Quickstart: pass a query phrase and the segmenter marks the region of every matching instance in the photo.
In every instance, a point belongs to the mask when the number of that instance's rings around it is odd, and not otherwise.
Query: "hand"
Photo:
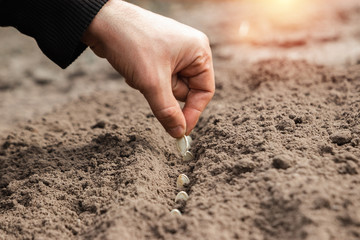
[[[213,96],[215,89],[214,76],[211,52],[208,39],[202,32],[168,18],[164,17],[123,1],[117,0],[109,0],[96,16],[84,34],[83,41],[99,56],[107,59],[116,70],[125,77],[127,83],[132,87],[139,90],[146,98],[155,116],[171,136],[178,138],[189,134],[195,126],[201,114]],[[177,100],[186,102],[182,111]]]

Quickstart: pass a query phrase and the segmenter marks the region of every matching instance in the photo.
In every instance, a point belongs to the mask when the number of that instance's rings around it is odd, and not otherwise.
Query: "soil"
[[[295,20],[290,27],[248,10],[254,7],[251,2],[215,1],[195,4],[171,3],[161,12],[205,31],[210,37],[214,55],[217,92],[191,135],[194,140],[191,150],[195,157],[193,161],[183,161],[177,150],[174,141],[163,129],[151,112],[141,94],[127,86],[123,78],[114,72],[108,64],[87,51],[66,71],[57,68],[39,52],[33,40],[24,37],[10,29],[0,29],[0,62],[0,239],[254,239],[360,239],[360,26],[360,3],[354,0],[321,2],[311,1],[317,7],[305,21]],[[175,204],[174,199],[177,193],[176,178],[181,173],[187,174],[191,182],[185,189],[190,197],[186,204]],[[250,21],[251,32],[244,37],[230,33],[237,32],[240,22]],[[174,216],[168,213],[174,208],[180,209],[182,216]],[[147,2],[148,9],[157,6]],[[264,22],[275,23],[263,27]]]

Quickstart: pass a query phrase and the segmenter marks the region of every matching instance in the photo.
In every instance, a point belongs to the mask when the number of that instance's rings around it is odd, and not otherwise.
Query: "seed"
[[[177,147],[179,151],[182,154],[180,155],[184,155],[189,148],[190,147],[189,144],[188,138],[185,136],[181,137],[183,138],[178,138],[177,141]]]
[[[175,199],[175,202],[182,201],[187,201],[189,198],[188,194],[186,192],[182,191],[180,191],[177,195]]]
[[[180,216],[182,215],[180,211],[178,209],[174,209],[172,210],[171,210],[170,214]]]
[[[188,141],[189,147],[190,148],[192,143],[192,139],[190,135],[185,137],[187,138]]]
[[[193,160],[194,158],[193,154],[189,151],[191,142],[192,142],[192,138],[189,136],[183,136],[182,138],[178,138],[177,141],[177,147],[179,151],[183,157],[184,160],[187,161]]]
[[[184,174],[180,174],[177,179],[177,187],[180,188],[184,187],[184,186],[189,184],[190,182],[189,178]]]
[[[184,155],[183,156],[183,160],[186,161],[190,161],[194,159],[194,158],[193,154],[189,151],[186,151]]]

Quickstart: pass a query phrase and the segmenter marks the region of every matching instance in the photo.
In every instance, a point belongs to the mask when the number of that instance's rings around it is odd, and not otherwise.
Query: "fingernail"
[[[171,136],[175,137],[179,138],[177,137],[181,137],[185,134],[185,130],[182,126],[179,126],[172,128],[168,130],[168,132]]]

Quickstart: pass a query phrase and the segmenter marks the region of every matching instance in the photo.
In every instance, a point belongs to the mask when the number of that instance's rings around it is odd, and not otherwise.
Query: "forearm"
[[[107,0],[25,0],[0,0],[0,26],[12,26],[16,28],[21,32],[34,38],[43,52],[52,60],[61,67],[65,68],[75,60],[87,46],[81,42],[81,38],[84,32],[98,12],[107,1]]]

